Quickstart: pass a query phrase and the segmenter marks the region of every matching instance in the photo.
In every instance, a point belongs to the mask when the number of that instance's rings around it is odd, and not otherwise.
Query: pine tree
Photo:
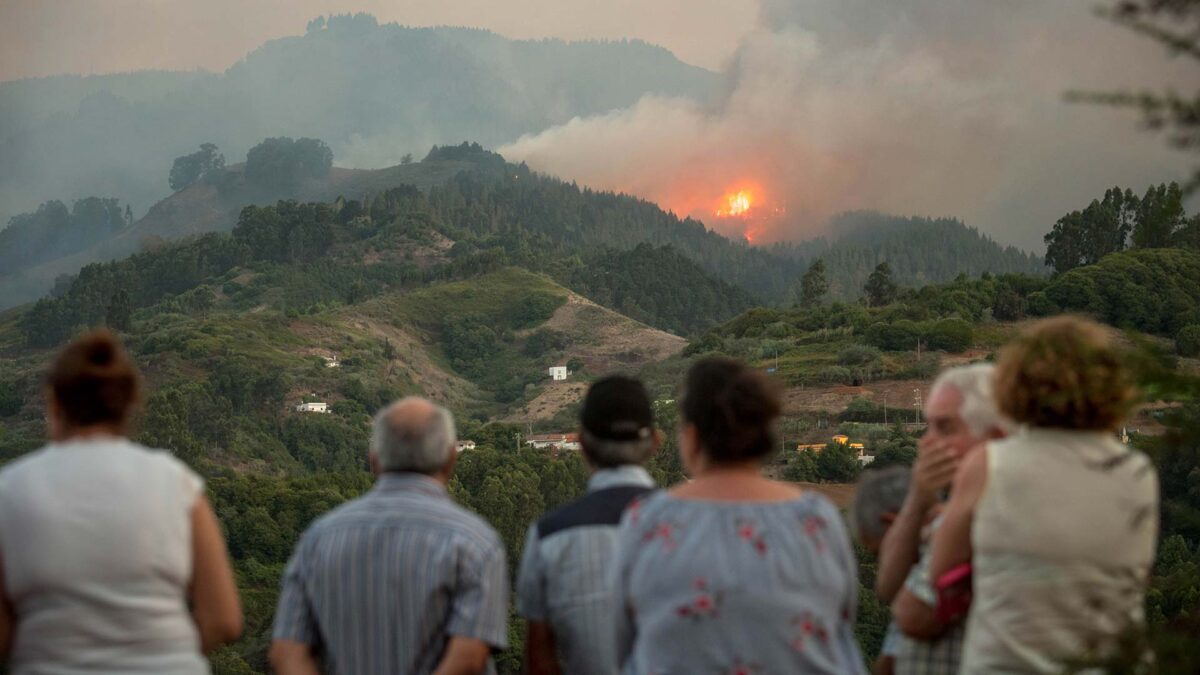
[[[877,307],[889,304],[895,299],[897,292],[897,286],[892,278],[892,271],[887,261],[878,264],[870,276],[864,288],[864,293],[869,307]]]
[[[829,284],[825,272],[825,265],[823,259],[817,259],[803,275],[801,282],[800,305],[806,307],[817,306],[829,292]]]

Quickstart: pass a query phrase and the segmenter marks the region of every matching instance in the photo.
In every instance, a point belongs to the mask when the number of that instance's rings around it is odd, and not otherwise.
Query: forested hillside
[[[222,73],[136,73],[87,77],[67,76],[0,83],[0,223],[47,200],[82,194],[115,195],[131,203],[138,216],[168,191],[167,172],[174,158],[207,142],[219,146],[228,157],[240,157],[261,139],[274,136],[313,137],[325,140],[345,166],[373,168],[397,164],[404,153],[422,154],[432,145],[472,138],[493,147],[571,119],[631,105],[648,93],[707,99],[717,87],[716,74],[680,62],[667,50],[637,41],[594,42],[512,41],[483,30],[379,25],[371,15],[359,14],[316,19],[304,35],[269,41]]]
[[[825,262],[832,297],[845,300],[857,299],[872,270],[881,262],[888,262],[898,283],[909,287],[949,281],[962,274],[977,276],[984,273],[999,274],[1045,274],[1042,258],[1012,247],[1002,247],[991,239],[957,220],[891,216],[872,212],[856,212],[841,215],[831,221],[828,247],[806,247],[805,254],[822,258]]]

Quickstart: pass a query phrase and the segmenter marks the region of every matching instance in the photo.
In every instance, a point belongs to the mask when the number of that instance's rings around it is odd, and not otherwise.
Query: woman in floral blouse
[[[680,454],[692,481],[633,504],[625,515],[618,536],[615,578],[618,658],[624,674],[678,674],[751,675],[774,673],[866,673],[853,633],[858,589],[855,560],[839,512],[825,498],[764,477],[760,469],[777,445],[772,428],[782,408],[778,391],[764,376],[734,359],[710,358],[696,363],[688,373],[681,411]]]

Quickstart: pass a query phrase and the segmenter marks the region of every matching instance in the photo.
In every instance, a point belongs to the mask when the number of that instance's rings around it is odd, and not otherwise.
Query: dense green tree
[[[1108,254],[1124,250],[1128,239],[1140,217],[1139,213],[1140,201],[1130,190],[1123,191],[1119,188],[1112,188],[1106,191],[1102,200],[1095,200],[1082,211],[1075,211],[1061,217],[1044,239],[1047,246],[1046,263],[1057,272],[1065,272],[1080,266],[1093,264]]]
[[[818,482],[820,478],[816,456],[818,454],[808,450],[804,450],[788,456],[782,475],[785,480],[796,482]]]
[[[897,286],[893,280],[891,268],[887,261],[878,264],[868,279],[863,291],[869,307],[879,307],[889,304],[896,298]]]
[[[823,482],[846,483],[853,482],[861,469],[855,451],[848,446],[837,443],[830,443],[822,450],[816,454],[815,460],[818,478]]]
[[[802,276],[799,302],[803,306],[810,307],[821,303],[829,291],[829,284],[825,272],[825,262],[821,259],[817,259]]]
[[[1133,246],[1139,248],[1164,248],[1172,245],[1177,232],[1186,225],[1186,215],[1183,204],[1183,194],[1179,185],[1175,183],[1168,185],[1151,186],[1138,204],[1137,215],[1137,222],[1132,234]]]
[[[1181,356],[1190,357],[1195,357],[1200,356],[1200,323],[1183,327],[1176,336],[1176,347],[1177,351]]]
[[[132,312],[130,298],[128,292],[124,289],[118,289],[109,302],[107,306],[105,320],[106,325],[114,329],[123,331],[129,329],[131,324]]]
[[[179,157],[175,159],[169,175],[169,187],[175,191],[180,191],[198,181],[213,178],[225,169],[225,160],[223,155],[219,153],[217,146],[211,143],[203,143],[197,152]]]
[[[308,138],[293,139],[286,137],[267,138],[249,150],[244,169],[246,179],[250,184],[274,191],[289,191],[294,189],[302,179],[323,177],[328,174],[332,166],[333,154],[329,147],[320,140]]]

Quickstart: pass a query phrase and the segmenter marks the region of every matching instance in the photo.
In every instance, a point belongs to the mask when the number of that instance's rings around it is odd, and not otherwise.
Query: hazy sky
[[[717,70],[735,50],[739,40],[754,27],[758,13],[756,0],[359,0],[352,2],[329,0],[0,0],[0,80],[68,73],[105,73],[141,69],[204,69],[221,71],[269,38],[303,33],[306,23],[317,15],[363,11],[373,14],[381,21],[413,25],[458,25],[487,28],[512,38],[558,37],[566,39],[634,37],[665,46],[687,62]]]

